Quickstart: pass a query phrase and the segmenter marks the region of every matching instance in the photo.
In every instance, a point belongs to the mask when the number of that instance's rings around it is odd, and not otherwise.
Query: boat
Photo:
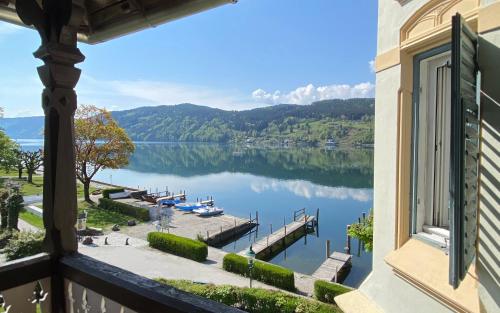
[[[204,208],[194,209],[193,212],[198,214],[200,216],[213,216],[221,214],[224,212],[223,208],[215,207],[206,207]]]
[[[182,200],[178,199],[158,199],[157,202],[158,205],[163,206],[174,206],[183,202]]]
[[[196,209],[206,208],[206,206],[201,204],[202,203],[180,203],[175,205],[176,208],[182,211],[188,211],[190,212]]]

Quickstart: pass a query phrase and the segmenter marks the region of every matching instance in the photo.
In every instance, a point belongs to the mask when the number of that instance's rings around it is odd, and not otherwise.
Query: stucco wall
[[[500,236],[498,228],[500,224],[500,202],[499,198],[500,178],[499,166],[500,162],[500,107],[483,95],[481,100],[482,132],[480,179],[480,198],[478,252],[476,266],[480,282],[479,291],[483,312],[500,312],[500,287],[499,250]],[[481,35],[479,45],[479,59],[483,77],[482,90],[496,101],[500,103],[500,30],[496,30]]]
[[[412,15],[423,5],[429,1],[427,0],[405,0],[401,1],[391,0],[379,0],[378,23],[377,55],[399,46],[400,32],[401,27],[408,19]]]
[[[396,276],[384,260],[385,256],[394,249],[395,241],[395,211],[396,184],[397,100],[397,96],[400,85],[400,73],[401,67],[398,65],[377,74],[376,83],[375,128],[374,187],[374,236],[373,269],[372,273],[365,281],[359,289],[387,313],[413,312],[417,313],[440,312],[451,312],[439,303]]]
[[[384,260],[385,256],[395,248],[396,194],[397,118],[398,90],[401,85],[401,66],[398,65],[377,73],[376,82],[374,197],[374,235],[373,272],[360,287],[360,291],[373,301],[386,312],[451,312],[448,308],[396,276]],[[499,286],[498,251],[499,200],[498,196],[500,155],[498,151],[499,143],[500,113],[492,102],[486,103],[483,99],[483,121],[487,126],[483,131],[483,142],[482,153],[488,158],[488,162],[483,162],[481,172],[483,179],[481,184],[482,192],[480,208],[479,250],[477,268],[481,282],[479,288],[484,312],[498,312],[498,300],[492,296],[500,294]],[[403,24],[423,5],[429,0],[379,0],[378,55],[400,46],[400,30]],[[482,46],[480,52],[482,59],[482,67],[491,69],[483,72],[483,89],[496,99],[500,101],[500,79],[499,66],[500,55],[497,50],[500,45],[500,30],[483,35],[481,40]],[[486,6],[500,0],[481,0],[481,6]]]

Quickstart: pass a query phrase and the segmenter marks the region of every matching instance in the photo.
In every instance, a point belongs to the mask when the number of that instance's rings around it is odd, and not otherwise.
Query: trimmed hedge
[[[352,290],[352,289],[340,284],[334,283],[330,283],[326,281],[316,280],[314,284],[314,294],[316,298],[320,301],[328,303],[335,304],[334,298],[339,295],[348,292]]]
[[[142,221],[150,221],[149,211],[148,209],[136,207],[128,204],[104,198],[100,198],[98,207],[104,210],[108,210],[118,212],[122,214],[137,218]]]
[[[102,194],[103,198],[107,199],[111,198],[108,196],[112,193],[117,193],[126,191],[123,189],[125,188],[110,188],[108,189],[104,189],[102,192]]]
[[[150,247],[169,253],[197,261],[202,262],[206,260],[208,253],[208,245],[200,241],[194,240],[187,238],[165,233],[159,232],[150,232],[147,237]]]
[[[255,260],[253,269],[252,270],[252,278],[270,285],[290,291],[295,291],[294,276],[294,272],[283,267],[279,266],[256,260]],[[243,275],[249,277],[248,259],[242,256],[234,253],[225,254],[223,261],[223,269],[227,271]]]
[[[294,313],[298,312],[305,313],[341,313],[341,310],[336,306],[327,304],[311,299],[295,296],[281,291],[258,288],[245,288],[228,285],[201,284],[183,280],[173,280],[157,279],[158,282],[162,283],[187,292],[230,306],[252,313]]]

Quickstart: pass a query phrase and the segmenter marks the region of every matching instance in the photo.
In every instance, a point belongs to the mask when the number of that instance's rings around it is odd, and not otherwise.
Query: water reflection
[[[138,143],[136,147],[136,153],[131,157],[128,169],[143,172],[176,175],[186,177],[219,173],[223,172],[240,173],[247,173],[255,175],[280,179],[295,179],[306,180],[319,185],[335,187],[368,188],[373,187],[373,151],[365,149],[337,150],[330,150],[315,148],[286,148],[266,149],[251,147],[227,145],[205,144],[151,144]]]
[[[261,181],[257,181],[251,184],[252,191],[259,193],[269,190],[277,192],[287,190],[298,196],[310,199],[315,197],[320,198],[325,198],[345,200],[350,199],[358,201],[367,202],[372,200],[372,189],[360,189],[341,187],[332,187],[316,185],[306,181],[294,180],[288,181],[284,181],[272,179],[273,180]]]

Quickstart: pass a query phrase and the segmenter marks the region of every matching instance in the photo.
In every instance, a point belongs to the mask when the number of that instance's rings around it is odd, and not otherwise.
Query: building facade
[[[346,312],[500,312],[500,254],[499,250],[500,188],[500,0],[379,0],[378,41],[376,64],[375,160],[374,169],[374,236],[373,271],[358,290],[335,298],[340,306]]]

